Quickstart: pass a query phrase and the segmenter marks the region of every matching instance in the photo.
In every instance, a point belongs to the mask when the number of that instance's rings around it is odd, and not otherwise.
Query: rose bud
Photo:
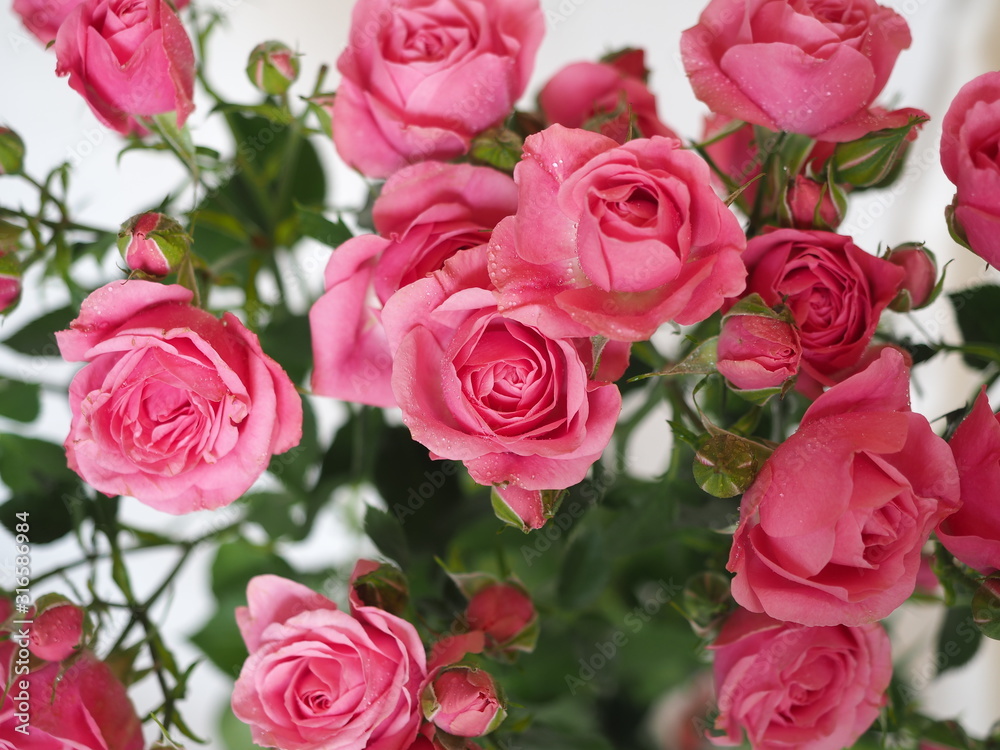
[[[1000,640],[1000,574],[994,574],[984,580],[982,584],[973,597],[971,607],[974,622],[981,632],[988,637],[995,640]]]
[[[830,186],[799,174],[788,187],[781,210],[783,225],[801,229],[835,230],[843,220],[847,207],[844,192],[835,187],[832,191]]]
[[[21,265],[14,253],[0,253],[0,314],[8,312],[18,303],[21,293]]]
[[[891,181],[899,173],[909,145],[918,136],[918,131],[929,118],[923,111],[915,109],[905,109],[887,113],[883,111],[884,127],[870,132],[859,139],[837,145],[832,158],[836,180],[860,188],[880,187]],[[905,121],[895,126],[905,116]]]
[[[885,258],[905,270],[899,294],[891,304],[889,308],[899,313],[925,307],[935,300],[937,293],[937,266],[934,254],[920,243],[907,243],[891,250]]]
[[[751,295],[732,308],[723,319],[717,346],[717,370],[739,391],[756,391],[779,388],[796,375],[799,369],[802,347],[797,327],[787,317],[774,312],[763,304],[757,295]]]
[[[276,41],[267,41],[256,46],[250,55],[246,71],[251,83],[262,92],[269,95],[283,95],[297,79],[299,74],[298,55],[285,45]]]
[[[6,127],[0,127],[0,175],[21,173],[25,148],[22,140],[16,132]]]
[[[526,590],[520,584],[513,582],[504,582],[486,586],[477,592],[470,600],[466,610],[466,621],[471,629],[480,630],[503,651],[520,651],[531,652],[534,648],[538,634],[538,617],[532,601]]]
[[[152,212],[132,216],[122,225],[118,237],[118,247],[126,263],[131,270],[144,273],[154,277],[163,277],[175,270],[188,251],[190,241],[182,226],[175,220],[163,214]]]
[[[62,661],[78,651],[83,637],[84,610],[58,594],[44,597],[38,601],[29,638],[29,649],[34,656],[47,661]]]
[[[450,734],[462,737],[476,737],[490,733],[498,727],[506,716],[506,711],[496,683],[487,672],[473,667],[458,666],[443,670],[424,688],[421,699],[424,716],[442,730]]]
[[[365,606],[376,607],[398,616],[403,613],[409,600],[409,591],[406,577],[400,569],[391,564],[359,559],[352,574],[350,584],[350,598],[352,606],[357,607]]]

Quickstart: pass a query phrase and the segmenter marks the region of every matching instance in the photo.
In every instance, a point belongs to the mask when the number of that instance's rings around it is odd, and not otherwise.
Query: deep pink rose
[[[105,663],[98,661],[90,652],[84,652],[68,663],[51,662],[24,675],[14,675],[0,705],[0,750],[141,750],[144,746],[141,724],[123,686]],[[3,666],[2,674],[7,675],[14,661],[26,656],[26,649],[16,636],[0,644],[0,662]],[[24,732],[25,720],[29,726]]]
[[[478,737],[492,732],[506,718],[506,711],[493,678],[485,670],[464,666],[456,666],[442,669],[422,691],[422,704],[425,718],[447,733],[461,737]]]
[[[924,416],[909,411],[909,374],[901,353],[887,348],[872,365],[822,394],[807,410],[796,432],[775,450],[741,500],[740,516],[727,568],[736,575],[732,585],[733,598],[748,610],[807,625],[859,625],[886,617],[913,592],[920,566],[921,550],[933,528],[959,506],[959,476],[949,446],[933,432]]]
[[[683,63],[697,97],[715,112],[776,130],[792,132],[832,141],[850,141],[877,128],[878,113],[868,110],[885,85],[900,52],[912,43],[908,27],[903,17],[871,0],[712,0],[701,14],[698,24],[682,33],[681,46]]]
[[[938,270],[934,255],[921,243],[910,243],[893,248],[884,258],[905,270],[901,286],[904,300],[896,299],[891,308],[903,312],[924,307],[933,301],[935,288],[938,281]]]
[[[229,312],[221,320],[189,304],[193,294],[183,287],[136,280],[111,282],[88,296],[70,329],[55,334],[64,359],[89,362],[71,382],[69,393],[73,419],[65,445],[69,466],[94,488],[109,495],[130,495],[159,510],[176,514],[225,505],[239,498],[265,470],[272,455],[292,449],[301,439],[302,401],[281,367],[262,352],[258,338]]]
[[[382,306],[399,289],[439,269],[455,252],[487,242],[496,223],[516,210],[518,190],[509,176],[490,168],[427,161],[398,171],[387,181],[372,210],[377,235],[364,235],[351,239],[333,252],[325,271],[325,293],[314,305],[310,313],[314,362],[312,385],[315,393],[344,400],[384,407],[395,406],[390,384],[392,363],[381,321]]]
[[[958,512],[945,519],[937,528],[937,536],[945,547],[962,562],[984,574],[990,574],[1000,570],[1000,499],[1000,416],[993,413],[984,388],[976,400],[970,413],[958,427],[950,443],[958,468],[961,485],[962,505]]]
[[[83,96],[98,119],[105,125],[122,134],[135,133],[144,134],[147,130],[135,119],[175,111],[177,124],[181,127],[193,109],[192,99],[195,64],[192,44],[176,13],[165,0],[83,0],[66,18],[58,30],[54,48],[57,59],[57,75],[69,75],[70,87]]]
[[[900,267],[868,254],[853,243],[850,237],[822,231],[783,229],[763,233],[751,239],[744,257],[748,271],[746,294],[757,293],[768,306],[786,304],[800,330],[802,346],[802,371],[821,385],[832,385],[841,372],[858,364],[876,329],[881,313],[896,296],[904,274]]]
[[[621,396],[616,386],[591,380],[572,340],[550,338],[533,326],[501,314],[487,276],[485,247],[457,253],[437,272],[398,291],[387,304],[382,315],[393,356],[392,388],[413,438],[429,448],[434,457],[463,461],[475,481],[485,485],[510,485],[526,490],[563,489],[581,481],[608,444],[621,407]]]
[[[66,601],[59,601],[35,613],[30,631],[29,646],[31,653],[40,659],[51,661],[62,661],[78,651],[81,645],[85,615],[84,611],[81,607]]]
[[[997,148],[1000,143],[1000,72],[988,72],[965,84],[951,103],[942,123],[941,161],[945,174],[956,187],[954,206],[954,220],[964,234],[972,250],[994,267],[1000,268],[1000,210],[996,198],[1000,190],[1000,155]]]
[[[412,624],[376,607],[352,605],[350,615],[327,598],[295,582],[267,574],[250,580],[247,592],[248,606],[236,609],[236,619],[250,654],[233,689],[232,708],[238,719],[250,725],[255,744],[287,750],[406,750],[415,740],[421,719],[418,691],[427,674],[426,657],[419,637]]]
[[[586,337],[598,334],[617,341],[646,341],[662,323],[672,320],[685,325],[701,321],[719,309],[725,297],[742,292],[746,275],[741,256],[746,240],[736,217],[712,191],[708,165],[694,153],[681,148],[678,141],[668,138],[637,139],[622,145],[603,135],[554,125],[525,140],[524,157],[514,171],[519,190],[518,214],[499,223],[490,245],[490,276],[499,291],[499,305],[504,314],[537,327],[552,337]]]
[[[343,160],[369,177],[385,177],[410,163],[432,159],[446,160],[467,152],[472,136],[499,123],[509,114],[528,82],[545,25],[538,0],[359,0],[354,8],[348,46],[336,63],[342,77],[333,106],[333,138]]]
[[[544,86],[538,96],[539,105],[547,124],[557,123],[572,128],[579,128],[595,117],[620,114],[602,125],[601,132],[620,143],[626,142],[630,137],[651,137],[655,135],[676,138],[676,134],[658,118],[656,98],[641,77],[644,67],[642,50],[633,50],[619,56],[610,62],[579,62],[568,65],[555,74]],[[633,121],[637,133],[632,132]]]
[[[785,200],[787,213],[787,219],[783,224],[799,229],[812,229],[835,230],[843,220],[842,208],[836,203],[826,185],[811,178],[797,175],[788,186]]]
[[[802,350],[799,334],[795,326],[776,317],[743,314],[725,316],[717,345],[716,369],[738,390],[752,391],[779,387],[797,374]]]
[[[724,746],[740,745],[745,735],[753,747],[762,750],[839,750],[852,746],[878,717],[892,676],[891,645],[885,630],[877,623],[859,626],[806,627],[778,621],[764,615],[738,610],[729,617],[714,644],[714,673],[719,714],[714,724],[725,736],[712,739],[714,744]]]

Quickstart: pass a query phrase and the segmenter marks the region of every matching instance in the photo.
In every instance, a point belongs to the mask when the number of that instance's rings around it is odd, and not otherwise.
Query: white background
[[[893,192],[854,202],[843,230],[869,251],[910,240],[926,241],[942,259],[957,258],[949,270],[949,288],[959,288],[997,274],[949,240],[942,214],[953,193],[937,164],[938,124],[957,88],[977,74],[1000,67],[1000,4],[992,0],[898,0],[886,3],[907,17],[914,39],[913,47],[902,55],[883,97],[894,105],[921,107],[933,117],[910,154],[916,166]],[[27,170],[37,178],[65,159],[77,165],[70,203],[75,215],[90,224],[112,227],[153,203],[180,181],[180,170],[163,160],[132,152],[115,164],[121,140],[98,123],[82,99],[54,74],[54,56],[23,30],[6,8],[0,11],[0,121],[21,133],[27,144]],[[687,139],[699,137],[704,107],[693,98],[678,60],[679,31],[694,24],[703,3],[677,0],[543,0],[548,26],[529,96],[563,64],[596,57],[623,46],[644,46],[662,118]],[[208,71],[217,88],[236,101],[254,101],[254,93],[242,72],[250,49],[265,38],[282,40],[302,53],[302,82],[292,93],[307,93],[320,64],[333,65],[346,40],[351,1],[343,0],[285,2],[278,0],[214,0],[200,5],[223,11],[227,24],[212,41]],[[1000,716],[1000,649],[992,641],[973,665],[937,682],[928,693],[927,709],[942,716],[960,716],[972,732],[981,733]],[[319,567],[351,559],[365,550],[344,530],[357,522],[361,499],[346,497],[337,513],[328,514],[304,547],[288,553],[299,564]],[[197,629],[208,615],[206,556],[198,556],[177,583],[169,611],[158,613],[166,621],[171,644]],[[976,384],[949,360],[926,367],[915,391],[914,408],[932,419],[963,404]],[[57,387],[45,402],[45,419],[39,433],[61,442],[68,429],[68,412],[58,391],[76,367],[50,365],[26,358],[0,361],[0,374],[37,379]],[[184,712],[199,733],[213,737],[219,706],[228,702],[229,686],[210,666],[200,667]],[[924,662],[932,650],[908,645],[932,634],[935,626],[927,611],[915,607],[895,616],[896,658],[912,657],[917,676],[930,674]],[[150,512],[138,504],[125,502],[127,518],[140,525],[196,536],[228,518],[225,510],[177,519]],[[0,338],[60,299],[59,288],[33,282],[20,309],[0,326]],[[364,183],[340,164],[330,143],[320,146],[333,175],[333,205],[355,205]],[[661,413],[640,439],[647,449],[634,457],[654,472],[666,453]],[[213,123],[205,123],[208,108],[203,100],[190,121],[197,143],[225,147],[225,138]],[[951,317],[947,305],[939,304],[919,315],[922,326],[935,335],[950,336]],[[39,571],[73,559],[72,544],[36,550],[34,564]],[[151,587],[171,562],[171,555],[149,554],[137,570],[140,589],[147,570]],[[9,178],[0,178],[0,205],[30,205],[30,195]],[[0,531],[1,586],[10,584],[10,538]],[[327,251],[306,247],[299,256],[301,267],[321,269]],[[140,711],[156,698],[155,690],[134,691]],[[113,269],[91,269],[94,283]],[[197,652],[181,646],[182,661],[189,661]],[[2,430],[25,431],[20,424],[0,424]],[[336,414],[328,407],[327,430]],[[327,82],[333,87],[337,74],[333,69]]]

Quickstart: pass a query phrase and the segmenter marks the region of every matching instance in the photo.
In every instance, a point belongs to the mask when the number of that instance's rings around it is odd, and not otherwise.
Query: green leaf
[[[54,332],[67,329],[70,323],[77,315],[79,311],[74,307],[68,306],[50,312],[30,322],[14,333],[9,336],[0,343],[21,354],[32,356],[38,356],[59,357],[59,350],[55,339]]]
[[[726,498],[743,493],[752,483],[761,467],[772,451],[757,443],[731,433],[723,433],[707,435],[702,438],[698,447],[693,466],[695,480],[704,490],[715,497]]]
[[[610,576],[610,566],[605,554],[605,547],[602,531],[597,526],[585,530],[571,541],[563,562],[557,587],[557,594],[560,605],[568,609],[582,609],[595,600],[602,592]]]
[[[307,373],[312,366],[312,350],[310,342],[310,329],[307,315],[292,315],[276,309],[274,317],[258,335],[263,349],[268,355],[279,362],[294,383],[302,383]]]
[[[1000,317],[995,313],[1000,307],[1000,286],[992,285],[985,285],[951,293],[949,297],[956,313],[957,321],[965,343],[1000,344]],[[984,364],[983,359],[967,350],[964,358],[967,364],[980,370]]]
[[[11,491],[13,497],[0,508],[0,521],[13,532],[18,522],[17,513],[29,513],[31,543],[40,544],[55,541],[73,529],[75,516],[80,515],[73,507],[85,500],[79,478],[67,466],[63,447],[45,441],[8,434],[0,434],[0,479]]]
[[[238,719],[233,712],[229,704],[225,702],[220,713],[219,730],[226,750],[259,750],[259,746],[253,742],[250,727]]]
[[[235,619],[234,612],[236,606],[245,605],[245,600],[241,601],[231,595],[219,601],[219,607],[206,624],[197,632],[190,637],[191,642],[203,652],[207,658],[228,676],[235,679],[248,655],[247,649],[244,643]]]
[[[404,569],[409,557],[409,548],[406,536],[400,523],[395,516],[374,507],[368,507],[366,514],[364,524],[366,534],[385,556],[395,561]]]
[[[973,658],[979,647],[982,637],[973,620],[969,606],[957,606],[949,608],[939,631],[935,661],[938,666],[938,674],[964,666]]]
[[[245,593],[248,582],[257,575],[272,574],[291,578],[295,577],[295,572],[285,560],[268,548],[252,544],[244,539],[238,539],[232,542],[220,545],[212,566],[212,591],[218,601],[235,592],[241,600],[245,602]]]
[[[331,248],[336,248],[353,236],[350,230],[341,220],[333,222],[326,218],[320,211],[296,204],[296,208],[299,230],[302,235],[312,238]]]
[[[39,415],[41,406],[39,394],[40,388],[38,384],[18,381],[0,377],[0,416],[26,423],[34,421]]]

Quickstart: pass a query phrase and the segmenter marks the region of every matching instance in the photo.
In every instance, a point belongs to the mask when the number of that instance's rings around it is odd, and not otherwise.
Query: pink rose
[[[707,163],[673,139],[658,137],[630,141],[622,146],[604,135],[555,125],[525,140],[524,157],[514,171],[519,190],[518,214],[499,223],[490,245],[490,275],[499,292],[499,306],[505,315],[537,327],[552,337],[585,337],[599,334],[615,341],[646,341],[663,322],[673,320],[684,325],[702,321],[721,307],[724,297],[742,292],[746,275],[741,256],[746,239],[735,216],[712,191]]]
[[[312,385],[315,393],[344,400],[384,407],[395,406],[390,384],[392,362],[381,321],[382,306],[399,289],[439,269],[455,252],[487,242],[496,223],[516,210],[517,198],[516,186],[509,176],[489,168],[427,161],[398,171],[387,181],[372,210],[377,235],[362,235],[346,242],[332,254],[325,271],[325,293],[314,305],[310,313],[314,362]]]
[[[737,199],[736,204],[748,215],[752,212],[760,186],[760,180],[756,179],[761,172],[762,158],[753,127],[724,115],[713,113],[705,118],[702,141],[711,143],[704,148],[708,156],[727,181],[713,170],[712,174],[713,184],[719,185],[723,197],[727,197],[737,189],[746,186]]]
[[[609,442],[622,402],[616,386],[591,380],[572,340],[552,339],[533,326],[506,316],[499,311],[486,271],[485,247],[457,253],[437,272],[398,291],[387,304],[382,316],[393,354],[392,388],[413,438],[429,448],[434,457],[463,461],[475,482],[486,485],[510,485],[526,490],[563,489],[579,482]]]
[[[40,610],[35,612],[29,638],[29,649],[34,656],[47,661],[62,661],[78,651],[82,643],[85,614],[82,608],[65,600],[59,600],[46,607],[39,605]]]
[[[1000,504],[996,501],[1000,494],[1000,415],[993,414],[984,387],[976,400],[970,413],[958,427],[950,443],[959,471],[962,504],[957,513],[946,518],[937,528],[937,536],[945,547],[962,562],[986,575],[1000,571]]]
[[[681,46],[683,63],[697,97],[715,112],[779,131],[794,132],[829,141],[851,141],[877,128],[878,113],[868,110],[885,85],[900,52],[912,43],[908,27],[903,17],[871,0],[712,0],[701,15],[698,24],[682,33]]]
[[[901,299],[897,298],[892,305],[892,309],[902,312],[921,308],[931,303],[936,296],[935,291],[938,280],[938,270],[934,254],[921,243],[910,243],[894,247],[884,258],[904,270],[904,277],[901,284]]]
[[[949,446],[933,432],[924,416],[909,411],[908,371],[900,352],[888,348],[867,369],[838,384],[819,397],[806,412],[796,432],[777,447],[743,497],[727,569],[736,574],[732,584],[733,598],[746,609],[804,625],[859,625],[886,617],[914,591],[920,565],[921,549],[935,526],[959,507],[959,476]]]
[[[677,138],[676,134],[658,118],[656,100],[642,77],[645,71],[643,50],[631,50],[615,57],[612,61],[599,63],[581,62],[568,65],[555,74],[544,86],[538,96],[539,106],[546,121],[550,124],[557,123],[570,128],[580,128],[596,117],[620,114],[602,125],[600,132],[623,144],[632,136],[641,137],[663,136]],[[631,133],[633,122],[638,133]]]
[[[797,374],[802,350],[799,334],[795,326],[776,316],[741,314],[725,316],[718,341],[716,368],[736,389],[750,391],[777,388]]]
[[[745,735],[753,747],[770,750],[840,750],[853,745],[878,717],[892,675],[891,648],[888,636],[880,625],[807,627],[782,622],[738,609],[730,616],[713,645],[715,681],[719,712],[715,727],[726,735],[712,739],[714,744],[724,746],[740,745]]]
[[[333,138],[343,159],[368,177],[385,177],[410,163],[432,159],[446,160],[467,152],[472,136],[497,124],[509,114],[528,83],[545,23],[537,0],[510,0],[501,3],[481,0],[360,0],[354,8],[348,46],[336,64],[343,77],[333,106]]]
[[[785,199],[787,219],[781,223],[799,229],[810,229],[835,230],[842,221],[846,206],[838,206],[826,184],[798,174],[788,185]]]
[[[24,675],[14,676],[0,706],[0,750],[141,750],[144,746],[141,724],[123,686],[105,663],[99,661],[90,653],[84,652],[69,663],[51,662]],[[13,674],[10,670],[15,660],[27,659],[27,649],[16,635],[11,640],[0,643],[0,660],[4,675]]]
[[[88,296],[70,329],[55,334],[64,359],[89,362],[72,380],[69,391],[73,420],[65,445],[69,466],[94,488],[109,495],[130,495],[155,508],[176,514],[225,505],[239,498],[265,470],[272,455],[294,448],[301,438],[302,404],[295,388],[280,366],[262,352],[258,339],[230,312],[221,320],[189,304],[193,294],[181,286],[134,280],[111,282]]]
[[[277,576],[265,575],[251,579],[247,590],[248,606],[236,609],[236,619],[250,654],[233,689],[232,708],[238,718],[251,726],[253,741],[261,746],[292,750],[407,750],[415,740],[421,719],[418,692],[427,672],[424,648],[412,624],[376,607],[354,605],[348,615],[327,598],[299,584]]]
[[[59,27],[72,10],[80,4],[83,0],[14,0],[12,8],[15,13],[20,16],[24,26],[44,44],[47,44],[55,39]]]
[[[767,232],[750,239],[744,258],[748,271],[746,294],[758,293],[766,305],[786,304],[800,330],[802,346],[802,371],[821,385],[832,385],[838,378],[839,373],[858,364],[876,329],[881,313],[896,296],[904,274],[898,266],[868,254],[855,245],[849,237],[821,231],[783,229]]]
[[[98,119],[106,126],[122,134],[145,134],[146,130],[136,118],[176,111],[177,126],[182,126],[193,109],[192,99],[195,64],[192,43],[175,12],[166,0],[83,0],[67,17],[58,30],[54,47],[57,59],[57,75],[69,75],[69,86],[83,96]]]
[[[1000,72],[987,72],[963,86],[950,105],[942,123],[941,164],[948,179],[956,185],[953,220],[967,240],[970,248],[992,266],[1000,268],[1000,211],[996,198],[1000,188],[1000,159],[997,148],[1000,138]]]
[[[532,651],[534,644],[533,638],[527,642],[515,642],[521,640],[525,633],[533,629],[537,632],[538,616],[531,598],[523,586],[513,583],[498,583],[484,587],[476,592],[469,601],[465,615],[466,622],[471,629],[482,631],[493,645],[504,651],[506,646],[511,650]]]
[[[422,691],[422,704],[425,717],[443,731],[459,737],[478,737],[492,732],[506,718],[506,711],[493,678],[484,670],[463,666],[443,668]]]

